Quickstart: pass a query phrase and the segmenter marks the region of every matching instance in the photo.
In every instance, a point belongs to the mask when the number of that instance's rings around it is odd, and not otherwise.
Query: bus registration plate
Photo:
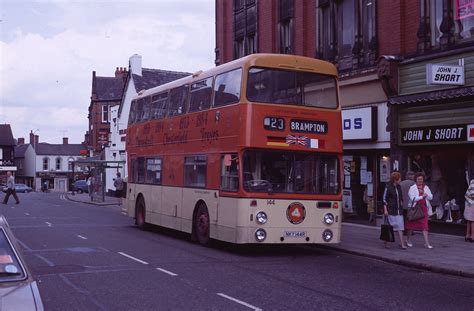
[[[306,237],[306,232],[304,231],[285,231],[285,237],[290,238],[301,238]]]

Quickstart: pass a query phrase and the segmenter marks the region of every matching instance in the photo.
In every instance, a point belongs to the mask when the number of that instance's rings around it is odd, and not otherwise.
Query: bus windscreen
[[[285,70],[269,68],[253,67],[249,69],[247,87],[247,97],[248,101],[278,104],[303,106],[323,108],[332,108],[334,109],[338,107],[336,82],[336,78],[332,76],[309,72]]]
[[[249,150],[244,153],[243,160],[243,167],[244,189],[249,192],[286,193],[323,194],[339,194],[339,163],[337,155],[308,153],[283,152],[279,151],[267,151]]]

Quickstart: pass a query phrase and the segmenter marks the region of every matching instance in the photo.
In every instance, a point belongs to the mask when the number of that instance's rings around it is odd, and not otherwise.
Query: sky
[[[0,124],[11,124],[14,138],[24,137],[28,143],[30,130],[39,136],[40,142],[61,143],[63,137],[69,137],[69,143],[82,143],[88,127],[88,111],[91,93],[92,71],[96,71],[97,76],[114,76],[116,67],[128,67],[128,58],[134,54],[142,55],[142,67],[147,68],[193,72],[214,67],[215,29],[214,0],[38,0],[34,1],[16,0],[0,0]]]

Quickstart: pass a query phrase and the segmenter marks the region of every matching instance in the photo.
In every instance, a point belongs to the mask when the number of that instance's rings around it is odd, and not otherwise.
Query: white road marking
[[[44,222],[50,227],[53,225],[49,222]]]
[[[137,258],[122,252],[118,252],[120,255],[121,253],[121,255],[136,261],[140,263],[145,264],[146,264],[147,266],[148,262],[143,261]]]
[[[89,238],[79,235],[76,236],[82,239],[86,240]]]
[[[176,276],[179,274],[176,274],[170,271],[160,268],[155,268],[158,270],[171,276]]]
[[[232,297],[222,293],[217,293],[217,295],[235,302],[245,306],[256,311],[261,311],[262,309],[252,305],[245,302]]]
[[[25,213],[26,217],[27,216],[31,215],[29,213]]]

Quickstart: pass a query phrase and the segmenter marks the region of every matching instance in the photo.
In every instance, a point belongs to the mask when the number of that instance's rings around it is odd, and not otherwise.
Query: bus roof
[[[337,76],[337,70],[335,66],[328,62],[312,58],[302,56],[282,54],[252,54],[235,60],[218,66],[205,71],[199,71],[192,75],[149,89],[140,92],[135,98],[142,98],[153,94],[186,84],[188,84],[225,72],[238,68],[255,66],[260,67],[281,68],[281,69],[316,72],[323,74]]]

